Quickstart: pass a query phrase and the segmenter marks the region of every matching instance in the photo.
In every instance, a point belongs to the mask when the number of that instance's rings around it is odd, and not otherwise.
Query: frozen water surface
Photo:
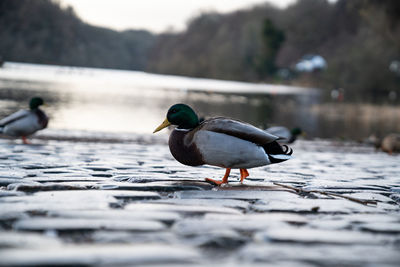
[[[41,265],[159,265],[168,264],[186,266],[212,265],[279,266],[321,266],[334,265],[357,266],[398,266],[400,259],[400,155],[391,156],[354,143],[322,141],[299,141],[293,146],[295,158],[284,163],[249,170],[250,176],[243,185],[238,184],[239,172],[234,169],[228,186],[217,188],[203,181],[205,177],[221,178],[225,170],[207,166],[195,168],[181,165],[170,156],[165,136],[134,135],[129,140],[125,136],[101,139],[96,133],[76,136],[73,140],[65,133],[54,131],[58,136],[57,140],[47,137],[33,138],[33,145],[21,145],[19,141],[0,139],[0,248],[0,266]],[[293,188],[303,188],[297,193]]]

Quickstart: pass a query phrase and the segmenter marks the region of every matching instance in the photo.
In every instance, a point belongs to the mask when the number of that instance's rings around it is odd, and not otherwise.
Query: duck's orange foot
[[[208,178],[205,179],[206,182],[219,186],[223,185],[221,184],[226,184],[228,183],[228,179],[231,169],[232,168],[226,168],[226,171],[224,176],[221,181],[216,180]]]
[[[227,182],[225,182],[222,180],[220,181],[208,178],[205,178],[205,181],[209,183],[217,186],[221,186],[223,184],[227,184]]]
[[[247,170],[248,169],[240,169],[240,175],[241,173],[240,182],[243,183],[243,181],[247,176],[248,178],[249,174]]]
[[[25,136],[22,136],[23,145],[24,144],[30,144],[30,143]]]

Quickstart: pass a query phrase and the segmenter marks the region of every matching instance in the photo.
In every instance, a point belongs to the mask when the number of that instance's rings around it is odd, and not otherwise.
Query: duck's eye
[[[177,110],[171,110],[171,111],[169,112],[173,114],[177,112]]]

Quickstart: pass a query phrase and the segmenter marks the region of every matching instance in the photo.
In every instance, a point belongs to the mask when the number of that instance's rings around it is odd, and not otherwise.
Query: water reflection
[[[3,79],[0,83],[0,117],[5,116],[21,108],[26,108],[28,100],[33,96],[42,96],[49,105],[44,108],[51,118],[49,128],[62,129],[119,132],[150,133],[164,118],[167,110],[173,103],[182,102],[191,105],[201,116],[206,117],[220,115],[239,119],[263,128],[274,125],[281,125],[289,127],[300,127],[306,131],[309,137],[362,139],[372,134],[384,135],[389,132],[400,132],[398,121],[400,117],[400,108],[392,106],[377,106],[365,104],[355,104],[323,102],[320,97],[314,94],[306,95],[268,95],[239,93],[234,95],[230,94],[220,94],[182,90],[163,90],[133,86],[120,86],[110,83],[71,83],[43,82],[7,80]]]

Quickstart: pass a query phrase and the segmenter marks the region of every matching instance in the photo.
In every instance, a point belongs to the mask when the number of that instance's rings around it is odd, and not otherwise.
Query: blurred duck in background
[[[44,104],[43,99],[39,97],[35,97],[30,100],[29,107],[31,108],[28,110],[20,110],[0,120],[0,134],[3,134],[14,137],[21,137],[24,144],[29,144],[27,137],[28,136],[33,134],[39,130],[46,128],[49,120],[45,113],[38,107]]]
[[[171,153],[176,160],[183,164],[191,166],[199,166],[205,164],[226,168],[226,171],[222,181],[206,178],[206,181],[216,185],[220,185],[228,183],[228,178],[232,168],[240,169],[240,183],[249,175],[247,169],[282,162],[291,159],[292,149],[285,145],[282,146],[276,142],[279,138],[249,124],[231,119],[220,117],[212,118],[200,121],[196,113],[188,106],[184,104],[175,104],[168,110],[167,117],[161,125],[155,129],[154,133],[157,132],[170,125],[177,125],[170,135],[169,140],[169,146]]]
[[[297,138],[299,135],[303,135],[305,134],[301,129],[297,127],[290,130],[288,128],[281,126],[276,126],[268,128],[265,131],[270,134],[280,137],[281,138],[277,141],[280,143],[285,143],[289,144],[294,142]]]
[[[396,134],[392,133],[383,138],[382,142],[381,143],[381,147],[382,151],[386,152],[390,154],[398,152],[400,152],[400,134]]]

